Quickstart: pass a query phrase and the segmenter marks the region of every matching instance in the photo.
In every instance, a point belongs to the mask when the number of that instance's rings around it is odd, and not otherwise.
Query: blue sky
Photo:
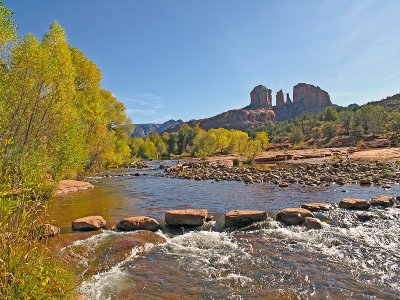
[[[126,0],[111,1],[101,0],[5,0],[4,4],[12,9],[21,35],[31,32],[40,37],[45,33],[53,20],[58,20],[66,30],[70,44],[79,48],[102,69],[103,77],[103,87],[110,90],[125,104],[134,123],[163,122],[171,118],[187,120],[208,117],[227,110],[246,106],[250,101],[249,93],[255,85],[264,84],[273,90],[273,96],[280,89],[290,93],[295,84],[302,82],[314,84],[329,92],[332,101],[336,104],[362,103],[383,98],[400,92],[400,0],[355,0],[263,1],[211,0],[138,1]]]

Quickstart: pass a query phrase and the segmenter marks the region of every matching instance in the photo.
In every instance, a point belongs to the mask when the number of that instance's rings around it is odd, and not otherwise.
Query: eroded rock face
[[[101,229],[101,228],[105,227],[106,223],[105,219],[103,217],[99,216],[88,216],[76,220],[72,222],[72,226],[73,230],[88,231]]]
[[[266,220],[267,216],[266,212],[262,211],[244,210],[236,210],[226,213],[225,218],[225,226],[228,227],[243,227],[251,224],[256,222],[260,222]]]
[[[187,209],[185,210],[171,210],[166,212],[165,215],[165,221],[168,225],[175,226],[199,226],[204,225],[205,222],[208,214],[208,211],[205,209]]]
[[[336,206],[335,204],[331,203],[307,203],[300,206],[303,208],[313,212],[318,211],[328,211],[335,208]]]
[[[389,207],[394,205],[394,197],[386,195],[379,195],[377,196],[372,198],[370,202],[371,205],[374,206]]]
[[[304,223],[306,217],[308,217],[315,218],[314,214],[310,211],[306,209],[300,208],[288,208],[281,210],[277,215],[276,219],[278,220],[276,221],[280,221],[286,225],[300,225]]]
[[[142,216],[139,216],[135,217],[131,217],[122,219],[117,225],[118,230],[126,231],[143,230],[156,231],[160,226],[157,220],[148,217]]]
[[[257,109],[245,109],[231,110],[210,118],[203,119],[195,121],[192,121],[188,123],[191,127],[197,124],[202,128],[207,130],[213,128],[219,128],[236,129],[243,130],[251,126],[259,124],[263,124],[270,121],[273,122],[275,118],[275,114],[273,110],[263,108]]]
[[[283,91],[281,90],[277,92],[276,97],[276,106],[283,106],[285,104]]]
[[[272,108],[272,97],[271,95],[272,91],[266,87],[262,85],[258,85],[251,91],[250,95],[251,101],[250,108],[257,109],[262,107],[265,108]]]
[[[343,198],[339,203],[339,208],[349,209],[354,210],[368,210],[370,206],[370,203],[366,200],[362,199],[348,198]]]
[[[320,87],[309,84],[304,83],[300,83],[293,87],[293,102],[295,103],[303,101],[304,107],[307,111],[312,111],[318,109],[324,108],[332,105],[329,94],[325,91],[320,88]]]

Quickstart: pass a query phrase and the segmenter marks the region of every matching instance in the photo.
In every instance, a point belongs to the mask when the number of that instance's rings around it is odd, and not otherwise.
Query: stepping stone
[[[370,204],[373,206],[389,207],[394,205],[394,197],[386,195],[379,195],[375,197],[374,197],[370,200]]]
[[[72,226],[73,230],[88,231],[97,230],[102,228],[105,227],[106,223],[105,219],[103,217],[99,216],[88,216],[76,220],[72,222]]]
[[[307,203],[300,206],[303,208],[313,212],[318,211],[328,211],[337,207],[337,205],[333,203]]]
[[[208,213],[209,212],[205,209],[188,209],[184,210],[171,210],[166,212],[165,215],[165,221],[168,225],[175,226],[187,226],[185,225],[194,226],[200,226],[204,224],[206,220]]]
[[[276,220],[282,222],[287,225],[300,225],[304,222],[306,217],[310,217],[315,218],[315,215],[310,211],[306,209],[300,208],[288,208],[281,210],[277,215]]]
[[[262,211],[254,210],[235,210],[227,213],[226,212],[225,219],[225,226],[228,227],[243,227],[251,224],[254,223],[266,220],[267,216],[266,212]]]
[[[130,217],[122,219],[117,225],[117,229],[124,231],[143,230],[156,231],[160,226],[157,220],[148,217],[142,216],[138,216],[134,217]]]
[[[339,208],[349,209],[354,210],[368,210],[370,206],[370,203],[366,200],[362,199],[350,198],[343,198],[339,203]]]

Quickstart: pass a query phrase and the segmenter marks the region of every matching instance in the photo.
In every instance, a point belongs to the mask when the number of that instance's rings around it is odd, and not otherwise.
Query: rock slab
[[[226,212],[225,219],[225,226],[228,227],[242,227],[247,226],[253,223],[264,221],[266,220],[267,216],[266,212],[262,211],[254,210],[234,210],[227,213]]]
[[[73,230],[88,231],[97,230],[102,228],[105,227],[106,223],[105,219],[103,217],[99,216],[88,216],[86,217],[80,218],[72,222],[72,226]]]
[[[122,219],[117,225],[117,229],[124,231],[143,230],[156,231],[160,226],[157,220],[148,217],[142,216],[138,216],[134,217],[130,217]]]
[[[314,214],[310,211],[306,209],[300,208],[288,208],[281,210],[277,215],[276,219],[286,225],[300,225],[304,222],[306,217],[310,217],[315,218]]]
[[[343,198],[339,203],[339,208],[349,209],[354,210],[368,210],[370,206],[370,203],[366,200],[362,199],[350,198]]]
[[[90,189],[94,189],[94,185],[88,182],[72,180],[62,180],[58,185],[56,190],[56,194],[58,195],[67,193]]]
[[[204,224],[206,220],[208,213],[209,212],[205,209],[188,209],[184,210],[171,210],[166,212],[165,215],[165,221],[168,225],[175,226],[200,226]]]

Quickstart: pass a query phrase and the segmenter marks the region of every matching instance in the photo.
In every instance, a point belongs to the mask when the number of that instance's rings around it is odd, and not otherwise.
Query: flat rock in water
[[[370,206],[370,204],[367,200],[363,199],[349,198],[343,198],[339,203],[339,208],[349,209],[354,210],[368,210]]]
[[[79,191],[83,190],[92,189],[94,188],[94,185],[88,182],[72,180],[62,180],[58,185],[56,191],[56,195]]]
[[[332,203],[307,203],[300,206],[303,208],[313,212],[318,211],[327,211],[335,208],[336,206],[336,204]]]
[[[276,219],[278,220],[276,221],[280,221],[287,225],[300,225],[304,222],[306,217],[310,217],[315,218],[314,214],[310,211],[306,209],[300,208],[288,208],[281,210],[277,215]]]
[[[105,227],[106,223],[105,219],[103,217],[99,216],[88,216],[76,220],[72,222],[72,226],[73,230],[89,231],[93,230],[97,230],[102,228]]]
[[[307,229],[321,229],[322,227],[322,223],[319,219],[312,217],[305,217],[303,224]]]
[[[254,210],[236,210],[226,213],[225,218],[225,226],[228,227],[241,227],[249,225],[256,222],[264,221],[267,217],[267,216],[266,212],[262,211]]]
[[[370,203],[372,206],[376,206],[389,207],[394,205],[394,197],[386,195],[379,195],[377,196],[372,198],[370,202]]]
[[[171,210],[166,212],[165,215],[165,221],[168,225],[175,226],[187,226],[185,225],[194,226],[200,226],[204,224],[206,220],[208,213],[206,209],[187,209],[185,210]]]
[[[134,217],[130,217],[122,219],[117,225],[117,229],[124,231],[143,230],[156,231],[160,226],[157,220],[148,217],[142,216],[138,216]]]

